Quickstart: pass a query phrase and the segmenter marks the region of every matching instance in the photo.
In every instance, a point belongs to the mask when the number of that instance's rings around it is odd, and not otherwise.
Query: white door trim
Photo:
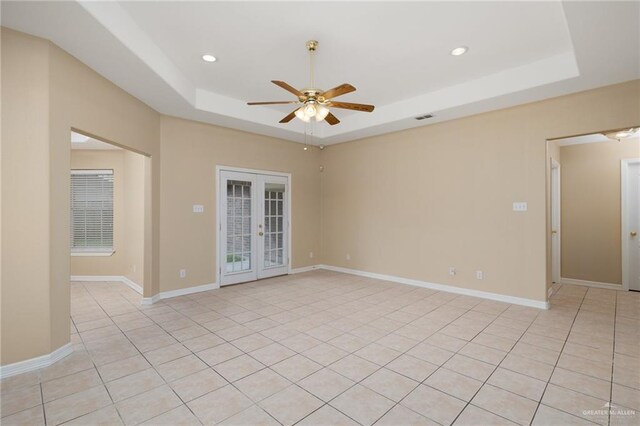
[[[218,176],[220,171],[227,171],[245,173],[257,174],[266,175],[279,176],[286,177],[290,179],[291,175],[290,173],[281,172],[265,170],[253,169],[228,166],[220,165],[216,165],[216,171]]]
[[[627,214],[628,204],[628,170],[630,165],[640,163],[640,158],[621,159],[621,233],[622,255],[622,278],[623,290],[629,290],[630,286],[628,269],[629,265],[629,240],[628,236],[630,231],[629,226],[629,219]]]
[[[552,281],[555,283],[560,283],[561,279],[561,168],[560,164],[555,159],[551,158],[551,231],[553,231],[555,222],[556,227],[555,241],[553,233],[551,234],[552,260]]]
[[[215,255],[217,268],[216,275],[216,282],[220,285],[222,276],[221,271],[220,241],[221,235],[220,204],[221,205],[219,188],[220,180],[220,172],[226,171],[286,177],[287,179],[287,202],[288,230],[287,234],[288,256],[287,273],[291,275],[292,265],[292,255],[293,251],[292,240],[292,204],[291,200],[292,196],[292,184],[291,173],[254,169],[220,165],[216,165],[216,170],[214,180],[214,187],[216,191],[216,256]]]

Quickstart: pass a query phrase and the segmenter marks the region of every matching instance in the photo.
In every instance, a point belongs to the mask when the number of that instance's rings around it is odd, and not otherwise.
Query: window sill
[[[112,251],[108,252],[71,252],[71,256],[74,257],[107,257],[112,256],[115,252],[116,251]]]

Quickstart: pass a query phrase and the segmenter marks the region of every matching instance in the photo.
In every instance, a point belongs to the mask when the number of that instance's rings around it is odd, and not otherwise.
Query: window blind
[[[71,170],[71,252],[113,252],[113,170]]]

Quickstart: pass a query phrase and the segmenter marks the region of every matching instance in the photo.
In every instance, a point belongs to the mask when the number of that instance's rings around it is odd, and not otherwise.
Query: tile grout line
[[[466,403],[464,407],[460,411],[451,422],[450,424],[454,424],[460,416],[467,408],[470,405],[476,406],[470,403],[480,391],[487,383],[500,366],[504,360],[509,354],[526,333],[531,326],[532,326],[539,315],[537,312],[535,317],[521,334],[519,338],[514,342],[511,348],[502,359],[499,363],[495,365],[492,371],[482,383],[482,384],[469,400],[470,401],[465,401]],[[475,335],[474,338],[500,318],[508,308],[507,308],[497,317],[480,332]],[[507,420],[512,422],[512,420],[506,418],[501,415],[488,410],[481,407],[477,407]],[[512,393],[514,393],[504,389],[502,390]],[[510,304],[511,307],[515,305]],[[461,372],[457,374],[462,374]]]
[[[433,308],[433,309],[426,314],[416,319],[422,318],[429,313],[434,311],[441,307],[443,307],[449,305],[449,303],[455,300],[461,296],[457,296],[449,300],[445,303]],[[456,319],[460,318],[466,314],[467,313],[473,310],[473,308],[483,302],[480,301],[473,306],[469,307],[465,312],[459,315]],[[399,355],[398,356],[398,357],[404,354],[405,354],[414,347],[424,342],[424,340],[428,339],[428,337],[418,342],[415,345],[408,349],[403,353]],[[162,327],[162,325],[158,323],[147,315],[145,314],[149,319],[161,328],[166,332],[170,334],[172,333],[170,332],[169,332]],[[428,299],[428,298],[436,295],[441,293],[443,292],[434,292],[426,296],[422,299],[420,300]],[[237,348],[237,346],[233,345],[233,341],[240,339],[241,337],[240,338],[229,341],[223,338],[222,339],[223,341],[232,345]],[[432,335],[438,332],[443,328],[444,328],[452,322],[456,320],[452,320],[447,324],[443,325],[440,329],[436,330]],[[403,305],[403,306],[397,309],[386,314],[385,315],[385,316],[391,313],[399,311],[403,308],[409,305]],[[238,389],[233,383],[228,381],[227,379],[223,377],[227,382],[229,384],[230,384],[240,392],[244,395],[247,396]],[[231,359],[227,360],[221,362],[215,365],[217,365],[233,359],[237,358],[243,355],[238,355],[237,357],[229,358]],[[352,386],[341,393],[341,394],[345,392],[356,384],[359,384],[361,381],[366,379],[366,377],[359,382],[355,382]],[[173,311],[179,314],[184,315],[177,311],[171,306],[169,305],[164,305],[170,307]],[[331,365],[339,361],[340,360],[337,360],[332,363],[326,366],[322,367],[324,368],[327,368]],[[352,354],[356,356],[358,356],[354,354],[360,349],[355,350],[357,351],[349,352],[350,356]],[[393,333],[394,333],[395,329],[394,331],[387,332],[384,337]],[[243,351],[242,349],[238,348],[240,350],[245,354],[251,356],[250,354]],[[328,342],[322,342],[332,346],[334,345],[332,344],[327,341]],[[498,318],[497,316],[492,322],[488,324],[485,328]],[[274,343],[277,343],[281,345],[280,341],[274,341]],[[307,357],[301,353],[295,352],[298,354],[302,356],[303,356]],[[271,328],[274,328],[285,324],[280,324],[278,325]],[[416,320],[414,320],[408,323],[405,323],[405,325],[407,325]],[[300,332],[297,334],[307,334],[304,332]],[[387,290],[382,290],[378,292],[377,293],[380,293],[385,291]],[[502,314],[503,313],[509,308],[502,310]],[[348,332],[346,332],[342,334],[341,335],[347,334],[351,334]],[[220,315],[222,315],[225,317],[230,319],[230,318],[223,314]],[[210,332],[217,335],[216,333],[209,330],[209,332]],[[377,329],[381,331],[385,331],[387,330]],[[458,307],[460,306],[453,305],[453,307]],[[212,368],[215,370],[216,369],[212,366],[209,367]],[[155,370],[155,365],[154,367],[152,363],[152,366]],[[381,338],[375,341],[376,342],[382,338],[381,336]],[[144,354],[142,353],[141,354],[144,358]],[[337,396],[332,399],[334,399],[340,395],[337,395]],[[238,324],[235,326],[241,325],[243,324]],[[344,350],[341,348],[336,348],[342,350]],[[371,295],[375,294],[375,293],[371,293]],[[193,354],[197,356],[196,354],[192,352]],[[265,369],[262,369],[258,371],[261,371]],[[328,405],[328,403],[323,404],[326,405]],[[214,310],[212,310],[215,312],[218,312]],[[254,373],[250,373],[252,374],[256,373],[255,371]],[[301,307],[304,306],[306,305],[302,305]],[[259,362],[261,361],[255,360]],[[393,361],[389,361],[389,363],[391,362]],[[206,362],[204,363],[208,365]],[[341,373],[335,372],[339,374]],[[345,414],[346,415],[347,414],[343,413],[341,414]],[[478,332],[476,335],[479,334]],[[285,360],[288,359],[287,357]],[[383,368],[384,366],[380,367]],[[376,393],[378,392],[373,391]],[[182,401],[181,397],[180,400]],[[287,338],[282,339],[283,340]],[[132,344],[134,343],[132,342],[131,342]],[[203,360],[202,360],[203,362],[205,361]],[[249,373],[248,377],[250,375]],[[385,397],[382,395],[381,395],[381,396]],[[241,305],[236,305],[239,306]],[[347,318],[349,317],[344,317]],[[229,328],[231,327],[226,327]],[[370,342],[373,343],[375,342]],[[184,355],[187,356],[189,355]],[[291,355],[294,356],[296,355]],[[265,367],[268,368],[270,367]],[[376,370],[377,371],[380,369]]]
[[[577,308],[566,338],[560,351],[557,359],[554,365],[550,376],[546,383],[543,391],[541,395],[531,420],[528,425],[531,426],[536,416],[545,394],[550,383],[558,363],[563,352],[577,318],[580,312],[580,310],[588,293],[588,288],[584,293],[581,299],[580,303]],[[563,412],[566,412],[558,408],[552,407],[553,408]],[[574,415],[570,413],[566,414]]]
[[[86,348],[83,338],[79,331],[78,331],[78,335],[83,345],[84,350],[91,361],[93,368],[100,379],[102,385],[107,393],[112,404],[115,409],[115,404],[111,395],[98,370],[97,366],[92,358],[90,357],[89,352]],[[95,301],[97,305],[111,321],[111,316],[104,310],[99,302],[95,298],[91,292],[86,288],[84,284],[81,284],[89,296]],[[101,407],[94,410],[66,420],[60,424],[67,423],[74,420],[89,414],[96,412],[105,407]],[[52,380],[60,379],[75,374],[80,373],[78,372],[65,375],[60,377]],[[83,391],[79,391],[59,398],[57,399],[61,399],[81,392]],[[74,324],[75,329],[78,330],[76,324],[72,317],[71,320]],[[116,408],[116,412],[121,420],[123,420],[119,413]],[[82,372],[90,370],[90,369],[79,371]],[[44,407],[44,397],[43,399],[43,409]],[[102,339],[96,339],[97,341]]]
[[[100,303],[91,292],[87,290],[88,294],[93,298],[100,308],[108,317],[132,346],[137,350],[139,355],[143,357],[145,361],[149,363],[151,369],[155,371],[163,381],[164,385],[161,385],[148,390],[139,394],[133,395],[126,398],[117,402],[122,402],[137,396],[141,394],[152,390],[157,389],[162,386],[170,384],[159,374],[155,368],[154,364],[151,363],[144,354],[131,340],[124,330],[122,330],[120,326],[112,320],[112,316],[108,314]],[[94,367],[100,378],[105,389],[111,400],[112,404],[117,412],[119,417],[124,424],[126,424],[122,415],[118,409],[115,401],[114,401],[110,391],[99,372],[98,368],[94,361],[92,360]],[[159,326],[154,320],[139,310],[136,306],[132,304],[137,310],[139,312],[146,316],[149,319],[155,324]],[[182,401],[172,388],[169,386],[169,387],[176,397],[181,401]],[[91,414],[105,407],[103,407],[88,413],[83,415]],[[158,414],[158,416],[166,413],[167,412],[173,410],[173,408],[162,413]],[[123,297],[127,302],[131,303],[127,298]],[[117,360],[113,362],[121,361],[122,360]],[[82,341],[83,340],[81,335],[80,337]],[[152,418],[158,417],[156,415]],[[143,421],[151,420],[147,419]],[[67,421],[74,420],[71,419]],[[98,339],[96,340],[102,340]],[[127,314],[122,314],[125,315]],[[145,327],[140,327],[143,328]],[[87,352],[88,354],[88,349]],[[138,373],[133,373],[136,374]],[[132,375],[127,375],[130,376]]]
[[[45,404],[43,391],[42,386],[42,382],[40,382],[39,385],[41,397],[42,405],[43,418],[45,426],[47,425],[47,418],[45,408]]]
[[[618,295],[616,294],[614,305],[613,335],[612,358],[610,386],[609,400],[610,404],[613,399],[614,376],[615,368],[616,341],[616,333],[617,313]],[[608,420],[607,424],[610,426],[611,424],[611,407],[609,407],[608,414]]]
[[[117,294],[118,298],[135,308],[133,312],[125,312],[119,313],[113,317],[105,312],[105,307],[98,302],[98,298],[100,292],[92,292],[83,285],[83,288],[86,292],[88,296],[92,298],[111,322],[124,336],[129,344],[133,345],[136,349],[137,354],[145,360],[156,373],[158,372],[157,367],[193,355],[200,361],[206,365],[206,369],[216,371],[215,366],[239,357],[243,355],[247,355],[258,362],[263,363],[254,357],[249,353],[261,349],[262,347],[256,348],[247,352],[239,347],[239,340],[250,335],[258,335],[263,336],[270,341],[269,345],[276,344],[291,350],[292,354],[270,365],[268,363],[265,367],[250,373],[232,382],[221,376],[226,383],[224,386],[230,384],[239,392],[246,397],[248,397],[236,387],[235,383],[243,379],[259,372],[267,369],[290,382],[289,386],[295,385],[298,388],[315,397],[311,392],[301,387],[298,383],[308,377],[323,369],[328,369],[343,377],[347,377],[330,368],[335,364],[346,357],[352,356],[363,359],[367,362],[371,363],[371,361],[357,353],[368,346],[375,344],[380,340],[389,335],[396,335],[410,340],[417,334],[411,334],[411,330],[407,329],[409,334],[398,334],[397,331],[411,325],[416,321],[423,319],[431,313],[443,307],[464,308],[464,312],[441,326],[436,330],[431,332],[428,336],[420,339],[412,346],[402,351],[390,360],[383,364],[374,361],[375,370],[360,380],[356,381],[350,386],[334,397],[330,400],[326,402],[319,398],[322,403],[318,408],[307,414],[299,420],[300,422],[322,408],[326,405],[330,405],[330,402],[358,384],[378,395],[387,398],[387,397],[368,387],[362,383],[369,377],[384,368],[388,369],[388,365],[403,355],[414,356],[407,353],[420,344],[427,344],[443,350],[450,350],[427,341],[431,337],[436,334],[441,333],[453,339],[460,339],[454,336],[459,331],[451,329],[456,332],[451,335],[442,332],[443,329],[462,318],[470,312],[488,313],[481,310],[475,310],[482,301],[481,301],[470,307],[464,306],[456,305],[455,300],[463,296],[458,296],[451,299],[438,299],[437,295],[443,292],[434,292],[419,299],[419,301],[425,301],[430,298],[435,297],[437,306],[428,305],[430,310],[416,318],[412,318],[410,321],[402,320],[398,320],[388,317],[397,312],[401,312],[413,315],[411,310],[402,310],[418,302],[408,302],[406,296],[412,292],[394,292],[393,286],[372,286],[374,289],[367,289],[367,285],[362,282],[358,282],[353,285],[349,284],[349,292],[344,294],[350,294],[354,297],[350,297],[345,302],[337,304],[337,295],[335,293],[337,286],[333,286],[323,292],[323,298],[314,300],[311,297],[312,290],[319,288],[319,283],[311,282],[308,287],[295,292],[277,305],[270,302],[258,303],[262,300],[254,296],[256,295],[250,291],[256,289],[260,286],[253,286],[252,288],[234,289],[236,291],[230,292],[221,298],[215,297],[207,297],[206,300],[200,300],[192,295],[185,296],[177,303],[162,303],[156,307],[160,309],[169,308],[166,314],[171,315],[175,314],[180,316],[180,321],[188,322],[190,324],[171,331],[164,328],[172,322],[163,320],[164,313],[150,316],[146,313],[150,309],[143,309],[139,308],[121,292]],[[281,342],[296,336],[306,336],[317,340],[317,345],[308,347],[304,347],[303,352],[311,349],[316,346],[323,344],[345,352],[346,354],[338,359],[326,365],[320,364],[320,369],[313,372],[296,381],[292,381],[278,372],[272,369],[272,367],[297,355],[316,363],[297,349],[288,346]],[[221,339],[220,345],[226,343],[239,350],[241,354],[237,356],[210,366],[195,352],[185,346],[185,341],[198,338],[199,336],[186,339],[185,338],[179,339],[173,335],[180,331],[194,326],[202,327],[208,331],[203,336],[213,335]],[[171,337],[174,343],[167,344],[151,350],[147,352],[164,348],[176,344],[186,348],[188,352],[187,354],[157,365],[150,363],[145,354],[133,342],[129,337],[127,333],[147,327],[155,326],[165,334]],[[471,343],[490,349],[506,353],[500,362],[496,365],[480,387],[480,388],[468,402],[456,418],[457,419],[468,405],[475,405],[470,402],[479,391],[491,378],[495,372],[502,364],[505,358],[510,354],[513,349],[524,337],[531,328],[539,325],[536,322],[540,316],[539,312],[531,321],[527,327],[521,334],[519,338],[512,344],[510,349],[507,351],[489,346],[484,343],[477,343],[472,341],[485,331],[488,335],[500,338],[503,336],[485,330],[501,318],[507,319],[513,315],[508,314],[509,308],[514,305],[508,304],[508,307],[500,312],[496,317],[479,331],[469,340],[464,339],[464,345],[460,348],[456,350],[452,350],[453,354],[424,379],[418,382],[417,386],[407,394],[411,394],[419,385],[430,386],[424,383],[434,374],[441,369],[449,370],[443,366],[454,356],[459,355],[464,356],[479,362],[484,362],[481,356],[468,355],[459,353]],[[235,327],[245,327],[249,333],[229,340],[221,337],[213,331],[203,326],[200,321],[194,319],[199,313],[192,313],[191,308],[192,303],[195,312],[200,307],[206,311],[201,314],[210,313],[215,313],[220,316],[220,319],[227,319],[233,323],[217,331],[221,331]],[[354,321],[360,325],[353,328],[344,329],[333,327],[319,321],[317,318],[321,313],[335,315],[343,305],[356,306],[362,306],[362,315],[353,314],[346,316],[341,315],[336,321],[343,319],[349,322]],[[385,327],[371,326],[376,330],[384,333],[383,336],[373,340],[369,337],[361,337],[357,334],[353,334],[354,330],[364,327],[368,325],[367,321],[361,321],[366,318],[370,318],[369,322],[386,319],[396,321],[402,325],[398,327],[391,329],[383,321],[380,325]],[[573,316],[572,322],[554,365],[551,374],[556,370],[561,356],[565,347],[569,341],[574,326],[579,320],[581,313],[588,314],[591,312],[598,315],[602,313],[598,311],[590,311],[584,307],[588,297],[589,289],[582,296],[578,307]],[[153,325],[134,328],[125,332],[112,318],[122,316],[135,312],[140,313],[152,323]],[[362,339],[365,345],[354,350],[346,350],[341,347],[333,345],[330,341],[342,336],[352,336],[353,338]],[[296,286],[290,282],[278,283],[269,286],[265,289],[260,289],[259,294],[267,294],[270,301],[276,300],[277,292]],[[327,340],[317,339],[308,332],[322,326],[335,328],[340,334]],[[264,319],[269,320],[277,314],[283,314],[280,320],[285,322],[277,321],[265,329],[257,330],[246,325],[247,323]],[[71,323],[79,337],[82,347],[82,351],[88,354],[88,350],[86,345],[108,339],[113,336],[101,337],[85,342],[72,317]],[[292,334],[284,337],[275,336],[278,340],[263,335],[262,333],[279,327],[283,327],[283,332],[287,327],[291,330]],[[546,381],[544,388],[535,410],[531,421],[533,422],[540,406],[544,404],[541,402],[551,380],[551,376]],[[618,303],[617,294],[614,307],[614,326],[613,357],[615,361],[615,329],[618,310]],[[609,379],[610,385],[609,400],[612,400],[613,387],[614,365],[612,364],[611,374]],[[276,392],[257,402],[253,402],[251,398],[252,404],[272,418],[274,417],[259,405],[259,402],[278,393]],[[46,412],[44,408],[43,382],[39,379],[41,398],[43,402],[43,413],[46,421]],[[103,379],[95,362],[91,359],[93,367],[97,372],[103,385],[106,389],[106,384]],[[376,421],[378,421],[402,401],[404,397],[398,402],[394,402],[393,406],[379,417]],[[199,420],[199,419],[183,399],[177,396],[183,405],[187,405],[189,412]],[[386,303],[383,296],[387,293],[396,302]],[[107,306],[110,310],[122,311],[117,305],[115,306],[110,305],[109,298]],[[257,318],[247,321],[244,318],[251,317],[250,312],[259,315]],[[274,307],[280,311],[267,315],[269,312],[269,307]],[[160,376],[164,384],[172,386],[161,374]],[[223,314],[210,307],[213,306],[220,309],[228,313]],[[380,308],[379,310],[382,314],[375,315],[375,308]],[[95,329],[90,329],[84,331],[88,332],[98,330],[103,327],[98,327]],[[541,349],[546,349],[546,346],[540,346],[535,343],[535,347]],[[82,312],[78,314],[84,316],[89,316],[89,312]],[[209,349],[212,349],[219,345],[215,345],[209,348],[201,349],[199,352]],[[113,404],[113,398],[107,387],[107,392]],[[568,301],[573,300],[572,304],[577,302],[576,298],[569,298]],[[156,415],[149,420],[153,419],[162,415],[167,412]],[[58,378],[64,378],[71,374],[64,374]],[[532,331],[533,334],[545,337],[544,334],[539,334]],[[611,424],[611,414],[608,417],[608,423]],[[340,413],[350,418],[350,417],[341,411],[336,409]],[[224,305],[228,305],[231,310],[225,309]],[[201,397],[211,392],[206,393],[194,399],[195,400]],[[84,415],[86,415],[102,409],[100,408]],[[286,313],[294,314],[295,316],[289,315],[288,320]],[[453,372],[468,377],[464,374],[455,371]],[[563,386],[553,384],[566,389],[572,390]],[[382,345],[390,350],[395,350],[395,349]],[[560,287],[552,294],[555,296]],[[162,323],[156,321],[154,318],[160,319]],[[232,417],[245,410],[239,412],[228,417]],[[80,373],[87,370],[82,370],[73,374]],[[97,332],[95,335],[100,336],[101,332]],[[563,306],[563,308],[571,307],[571,305]],[[136,397],[138,394],[125,399]],[[538,332],[543,330],[536,328]],[[236,308],[241,309],[238,313]],[[449,395],[446,391],[442,393]],[[465,327],[465,324],[458,326]],[[564,410],[558,409],[557,410],[564,412]],[[575,418],[583,419],[580,416]],[[395,372],[405,377],[403,374]],[[533,377],[522,373],[528,377]],[[120,412],[116,411],[120,417]],[[82,322],[91,322],[92,320]],[[505,389],[503,389],[508,392],[512,392]],[[567,414],[574,416],[572,413]],[[580,391],[573,391],[581,393]]]
[[[336,395],[326,402],[320,398],[303,388],[296,383],[293,384],[297,386],[318,399],[324,403],[315,410],[305,416],[296,422],[297,423],[303,420],[311,415],[325,406],[329,406],[340,413],[353,420],[357,423],[360,423],[354,419],[347,414],[335,407],[330,404],[330,402],[336,399],[351,389],[358,385],[362,386],[371,391],[384,398],[394,402],[394,405],[389,409],[392,409],[398,403],[396,403],[385,396],[372,389],[371,389],[364,385],[361,385],[362,381],[379,371],[394,360],[405,354],[410,350],[425,341],[428,337],[420,341],[417,341],[417,343],[409,348],[399,355],[386,363],[387,364],[381,365],[377,364],[359,356],[356,354],[361,348],[355,350],[351,352],[345,351],[349,354],[327,365],[323,365],[321,369],[315,372],[308,375],[305,378],[310,376],[321,370],[328,368],[333,372],[353,382],[353,384]],[[355,381],[350,378],[345,376],[339,372],[334,370],[329,367],[350,355],[353,355],[366,361],[374,364],[379,367],[373,372],[369,374],[359,381]],[[377,342],[383,338],[394,333],[396,330],[388,332],[383,336],[373,342],[371,342],[364,346],[365,347],[369,345]],[[399,311],[409,305],[404,305],[404,306],[388,313],[383,316],[385,316],[391,313]],[[334,347],[340,350],[345,350],[335,346],[327,341],[323,343]],[[426,299],[440,292],[435,292],[423,298],[422,300]],[[296,353],[314,362],[315,361],[307,357],[302,353]],[[379,417],[376,422],[385,415],[390,410],[388,410]],[[447,303],[439,306],[428,312],[431,312],[436,309],[449,303],[448,301]],[[348,331],[335,338],[351,333],[348,332]],[[447,325],[445,325],[433,333],[434,334]],[[373,328],[375,328],[381,331],[387,332],[374,326]],[[469,308],[465,313],[470,311],[473,308]],[[301,334],[306,334],[306,332],[301,332]],[[462,316],[465,314],[461,314],[458,318]],[[411,323],[405,323],[405,326]],[[412,338],[408,340],[413,340]],[[304,378],[299,380],[304,380]],[[423,316],[418,318],[422,318]],[[388,348],[393,349],[394,348]]]
[[[380,417],[374,422],[374,424],[381,420],[383,417],[397,406],[400,405],[403,400],[422,385],[427,386],[438,391],[446,394],[446,393],[425,384],[426,380],[427,380],[434,374],[438,371],[452,358],[459,353],[459,350],[455,351],[449,351],[454,353],[445,361],[440,365],[424,379],[418,382],[418,385],[414,389],[399,400],[395,404]],[[428,337],[424,339],[417,344],[425,343],[426,340],[448,326],[448,325],[452,324],[455,320],[448,323],[437,330]],[[462,314],[456,318],[456,320],[463,317],[466,314],[470,312],[477,306],[481,303],[481,301],[469,308]],[[474,335],[473,339],[495,321],[500,316],[498,316],[488,324],[480,331]],[[401,406],[417,414],[430,420],[434,420],[403,405]],[[416,345],[404,352],[403,355],[413,356],[409,354],[408,355],[408,351],[416,347]],[[459,296],[440,306],[446,306],[452,301],[462,296]],[[442,349],[447,350],[434,345],[430,345]],[[465,346],[471,341],[466,341]],[[444,334],[450,337],[454,337],[455,336],[450,336],[445,333]],[[434,312],[437,308],[429,312]],[[501,312],[505,312],[507,308]],[[454,396],[447,394],[452,397]],[[428,362],[431,364],[433,363]],[[427,362],[429,361],[424,361]],[[462,373],[457,373],[460,374]]]
[[[114,401],[106,382],[103,379],[97,366],[92,358],[92,362],[97,373],[100,378],[105,389],[111,400],[113,406],[119,418],[123,424],[126,424],[125,420],[120,412],[117,408],[116,402]],[[121,329],[119,325],[113,321],[112,316],[107,313],[104,309],[100,303],[91,292],[87,290],[88,294],[93,298],[100,308],[108,317],[112,322],[120,331],[123,335],[136,349],[139,353],[144,358],[144,356],[133,343],[128,337],[125,332]],[[81,334],[80,336],[81,340],[83,340]],[[94,410],[94,412],[98,411],[99,410]],[[148,363],[148,360],[145,359]]]
[[[406,355],[408,351],[414,348],[418,345],[424,342],[428,337],[415,343],[417,344],[410,347],[400,354],[394,358],[383,365],[378,364],[361,357],[356,354],[361,348],[351,352],[348,352],[349,355],[347,355],[323,367],[320,371],[323,369],[328,368],[333,372],[353,382],[353,384],[327,401],[326,402],[321,399],[317,397],[315,397],[323,401],[323,405],[298,421],[299,422],[303,420],[318,410],[326,405],[334,409],[340,413],[360,424],[361,423],[354,419],[350,416],[339,409],[330,404],[330,403],[338,398],[342,395],[358,385],[362,386],[369,390],[394,403],[390,409],[386,411],[373,422],[374,424],[387,414],[390,410],[394,408],[398,403],[385,396],[361,383],[369,377],[384,368],[389,364],[395,360],[403,355]],[[369,374],[359,381],[352,380],[351,378],[345,376],[339,372],[334,370],[329,367],[350,355],[353,355],[366,361],[374,364],[379,367],[373,372]],[[389,332],[382,337],[364,346],[363,348],[367,346],[371,344],[376,343],[383,338],[390,335],[394,333],[397,329]],[[408,305],[403,306],[384,315],[385,318],[389,313],[397,312]],[[421,299],[422,300],[427,299],[432,296],[441,292],[435,292]],[[437,309],[442,306],[446,306],[450,301],[433,309],[426,314],[425,315]],[[434,334],[446,326],[446,324],[439,329],[432,334]],[[327,341],[323,343],[336,347]],[[408,378],[415,381],[415,380],[408,377],[400,373],[396,373]],[[341,336],[347,334],[351,334],[348,332],[344,332]],[[465,313],[469,312],[473,308],[469,308]],[[404,324],[405,326],[410,324],[412,321]],[[412,391],[420,385],[420,381],[418,384]],[[378,330],[383,331],[387,331],[382,329],[377,328]],[[395,349],[384,346],[389,349],[395,350]],[[416,319],[424,317],[424,315]],[[460,318],[463,314],[457,317]],[[406,338],[412,340],[414,339]],[[337,348],[342,350],[342,348]],[[373,328],[376,328],[374,325]],[[316,373],[313,373],[308,376]],[[303,356],[303,354],[299,354]]]
[[[407,349],[397,357],[394,360],[400,357],[400,356],[405,355],[410,356],[425,362],[432,364],[432,363],[423,360],[412,355],[408,353],[410,350],[423,343],[427,344],[429,343],[425,343],[426,340],[435,334],[441,331],[441,330],[457,320],[457,319],[461,318],[468,313],[474,310],[474,308],[482,303],[482,300],[473,306],[468,308],[465,312],[461,314],[455,319],[444,325],[434,332],[429,336],[419,341],[413,346]],[[430,374],[426,378],[421,381],[417,381],[404,375],[400,373],[396,373],[401,375],[417,382],[418,384],[410,393],[406,395],[397,402],[393,400],[394,404],[391,408],[381,415],[374,423],[378,421],[383,417],[396,406],[399,405],[402,400],[408,395],[416,389],[427,380],[441,368],[444,368],[443,365],[454,356],[459,353],[459,349],[458,351],[448,351],[454,353],[452,355]],[[505,312],[513,305],[509,303],[509,306],[503,310],[490,322],[486,325],[483,329],[476,333],[472,339],[482,332],[494,322]],[[360,381],[355,383],[349,388],[344,391],[330,400],[327,404],[331,401],[335,399],[353,387],[357,384],[359,384],[367,378],[373,374],[375,374],[375,372],[370,374],[364,378]],[[460,297],[466,297],[464,296],[457,296],[447,301],[443,304],[429,311],[429,313],[434,311],[441,307],[447,306],[453,301]],[[372,389],[369,388],[365,385],[361,385],[377,394],[387,399],[390,399],[385,396]],[[429,387],[452,397],[458,399],[460,398],[455,397],[437,389],[433,388],[428,385],[424,385]],[[424,298],[426,299],[437,294],[443,292],[436,292]],[[386,364],[376,371],[376,372],[385,367],[393,361],[393,359]],[[404,407],[423,417],[427,417],[408,408],[403,406]],[[437,346],[428,344],[442,350],[447,350]],[[480,362],[485,362],[474,358],[468,357]],[[416,319],[417,320],[424,317],[426,314]],[[472,341],[466,341],[465,346]],[[461,308],[460,306],[452,305],[452,307],[457,307]],[[457,373],[467,377],[469,377],[461,373]],[[444,334],[449,337],[456,338],[448,335]],[[476,312],[482,312],[481,310]],[[466,356],[461,354],[459,355]],[[393,369],[392,371],[396,372]],[[400,310],[400,309],[392,312]],[[392,332],[388,334],[392,334]],[[336,407],[331,406],[334,408]],[[414,339],[409,339],[412,340]],[[465,339],[460,339],[463,340]]]

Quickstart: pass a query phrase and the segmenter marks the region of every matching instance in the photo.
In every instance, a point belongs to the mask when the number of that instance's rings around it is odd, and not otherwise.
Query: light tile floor
[[[2,424],[162,424],[294,425],[369,425],[499,425],[640,424],[640,384],[640,294],[574,286],[556,286],[547,311],[325,271],[316,271],[170,299],[148,307],[140,306],[140,296],[121,283],[71,283],[73,354],[48,368],[2,380]]]

